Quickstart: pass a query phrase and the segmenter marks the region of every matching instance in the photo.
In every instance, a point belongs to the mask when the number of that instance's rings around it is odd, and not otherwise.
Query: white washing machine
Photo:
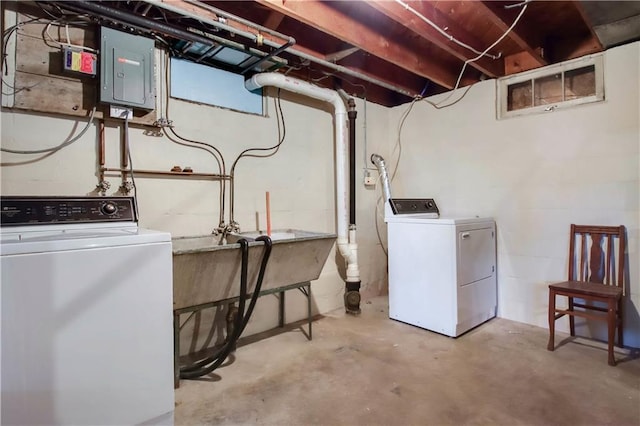
[[[449,336],[456,337],[495,316],[497,307],[496,255],[495,221],[490,218],[441,218],[433,199],[389,199],[385,217],[388,227],[389,314],[390,318]]]
[[[0,252],[1,266],[1,361],[0,384],[1,394],[0,417],[2,424],[69,424],[82,425],[173,424],[174,398],[173,377],[172,272],[171,237],[169,233],[138,229],[133,200],[125,197],[91,197],[75,198],[47,197],[3,197],[0,209],[2,219]]]

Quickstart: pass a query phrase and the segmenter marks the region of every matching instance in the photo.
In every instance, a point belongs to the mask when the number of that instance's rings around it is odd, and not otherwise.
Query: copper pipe
[[[129,154],[128,137],[128,133],[127,135],[128,129],[124,125],[121,132],[121,158],[122,178],[124,182],[128,176],[129,168],[128,170],[129,165],[128,152]]]
[[[99,120],[99,144],[98,151],[99,173],[99,182],[103,182],[104,178],[103,168],[105,164],[105,127],[104,120]]]
[[[117,168],[101,167],[101,172],[110,172],[129,173],[133,173],[137,175],[159,175],[163,176],[186,177],[190,177],[209,178],[213,180],[227,179],[231,178],[227,175],[224,175],[207,173],[185,172],[176,172],[157,170],[142,170],[136,169],[132,170],[128,168]]]
[[[99,164],[102,168],[103,167],[105,163],[105,141],[104,137],[105,133],[105,125],[103,120],[99,120]]]

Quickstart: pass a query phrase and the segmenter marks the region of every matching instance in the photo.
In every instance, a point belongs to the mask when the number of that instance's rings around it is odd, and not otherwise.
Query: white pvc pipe
[[[337,92],[329,89],[319,87],[303,81],[278,73],[261,73],[253,76],[245,82],[245,87],[250,91],[269,86],[275,87],[330,103],[334,106],[335,126],[336,161],[336,197],[337,219],[337,242],[338,250],[347,263],[347,282],[360,282],[357,258],[357,245],[355,241],[355,230],[349,233],[348,228],[349,217],[348,212],[348,198],[349,184],[347,178],[348,138],[347,125],[347,112],[343,101]]]

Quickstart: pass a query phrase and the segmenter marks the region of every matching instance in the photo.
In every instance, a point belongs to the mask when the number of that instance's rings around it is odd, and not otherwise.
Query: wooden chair
[[[575,316],[591,319],[606,321],[608,326],[608,365],[616,365],[613,350],[616,326],[618,333],[618,345],[623,346],[622,305],[625,256],[625,226],[583,226],[572,224],[570,233],[569,264],[568,281],[556,283],[549,285],[549,306],[548,315],[550,335],[547,350],[554,351],[555,320],[565,315],[569,315],[570,335],[575,337]],[[556,308],[556,295],[568,297],[568,309]],[[618,241],[617,253],[614,247],[616,237]],[[585,302],[577,303],[573,299],[580,299]],[[579,238],[579,247],[576,251],[576,242]]]

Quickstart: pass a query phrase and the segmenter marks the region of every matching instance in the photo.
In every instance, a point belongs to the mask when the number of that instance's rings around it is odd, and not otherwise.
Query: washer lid
[[[171,242],[171,233],[165,232],[148,230],[134,226],[126,227],[86,228],[82,227],[74,228],[44,229],[40,232],[29,229],[12,228],[12,232],[3,232],[0,247],[0,255],[30,254],[48,252],[83,250],[165,242]]]

